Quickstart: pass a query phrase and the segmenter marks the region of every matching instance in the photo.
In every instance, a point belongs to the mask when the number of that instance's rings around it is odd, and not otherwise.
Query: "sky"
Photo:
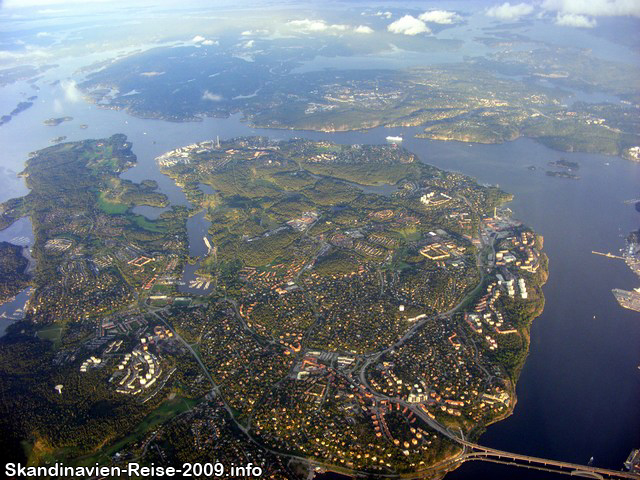
[[[597,27],[599,19],[606,17],[632,17],[640,19],[640,0],[517,0],[503,1],[486,0],[476,3],[479,13],[503,22],[512,22],[527,18],[544,19],[552,22],[561,27],[570,27],[587,29]],[[435,1],[420,1],[396,3],[391,0],[379,11],[381,17],[389,20],[387,31],[393,33],[413,36],[420,35],[430,35],[434,24],[451,24],[461,22],[461,17],[454,10],[441,7],[443,2]],[[115,6],[113,0],[0,0],[0,6],[6,10],[32,7],[41,8],[37,13],[54,13],[55,9],[104,5]],[[176,5],[195,4],[219,7],[224,2],[209,2],[202,0],[135,0],[117,5],[130,7],[132,3],[152,5]],[[281,0],[283,5],[297,5],[314,6],[315,2],[311,0],[300,1],[292,0]],[[358,33],[371,33],[369,27],[363,25],[354,27]],[[240,1],[233,4],[260,5],[260,0]],[[413,9],[421,9],[424,13],[418,15],[407,13],[407,4]],[[298,26],[302,29],[306,28],[310,32],[314,31],[314,24]],[[332,25],[318,25],[321,31],[331,30]],[[366,7],[369,2],[355,2],[354,5]],[[379,0],[370,4],[385,5]],[[313,20],[317,22],[323,22],[322,18]],[[344,0],[343,4],[348,5],[350,1]]]

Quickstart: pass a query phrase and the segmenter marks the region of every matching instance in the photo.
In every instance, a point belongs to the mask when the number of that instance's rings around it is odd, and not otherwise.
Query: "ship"
[[[618,289],[613,289],[612,292],[620,305],[624,308],[626,308],[640,313],[640,287],[631,291],[629,291]]]
[[[207,237],[205,235],[203,238],[204,243],[208,250],[207,255],[211,252],[212,248],[212,247]]]
[[[387,136],[386,139],[387,142],[395,144],[401,143],[403,141],[403,137],[399,136]]]

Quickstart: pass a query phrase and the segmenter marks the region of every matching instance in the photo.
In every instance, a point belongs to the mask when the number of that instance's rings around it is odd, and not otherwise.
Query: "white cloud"
[[[287,23],[287,25],[296,30],[306,33],[329,32],[337,32],[346,31],[349,27],[348,25],[336,24],[328,24],[323,20],[314,20],[304,19],[302,20],[294,20]]]
[[[214,40],[208,39],[201,35],[197,35],[192,38],[191,42],[198,44],[205,45],[205,46],[218,45],[218,41]]]
[[[428,22],[440,24],[452,24],[458,22],[461,17],[454,12],[442,10],[431,10],[433,11],[428,11],[420,15],[419,19],[425,22]]]
[[[149,72],[144,72],[140,73],[141,76],[148,77],[152,77],[159,76],[165,74],[165,72],[163,71],[147,71]]]
[[[63,90],[66,100],[73,103],[80,101],[82,98],[82,94],[78,88],[76,82],[72,80],[67,81],[66,79],[65,81],[61,81],[60,85]]]
[[[375,31],[371,28],[364,25],[360,25],[356,27],[344,24],[329,24],[322,20],[316,20],[305,19],[301,20],[294,20],[287,22],[287,26],[299,32],[307,34],[310,33],[333,33],[333,34],[352,31],[352,32],[362,34],[369,34]],[[259,30],[251,33],[266,32],[263,30]],[[244,36],[247,32],[243,32]]]
[[[410,15],[406,15],[388,25],[387,30],[392,33],[408,35],[412,36],[423,33],[431,33],[431,31],[423,21]]]
[[[355,27],[354,32],[356,33],[365,34],[369,34],[374,33],[374,31],[371,27],[363,25],[358,25],[360,26]]]
[[[243,44],[243,48],[248,49],[252,48],[254,46],[255,42],[254,40],[249,40]]]
[[[640,1],[636,0],[544,0],[540,6],[546,10],[557,11],[563,14],[587,15],[590,16],[631,16],[640,17]]]
[[[511,5],[508,1],[501,5],[495,5],[486,10],[486,15],[488,16],[497,18],[503,20],[517,20],[524,16],[529,15],[533,10],[533,6],[526,3],[522,3]]]
[[[52,35],[51,33],[43,31],[44,32],[38,32],[36,35],[36,37],[41,38],[47,37],[51,37]]]
[[[240,36],[265,36],[270,34],[269,30],[263,29],[260,29],[256,30],[247,30],[242,32]]]
[[[555,21],[556,24],[562,26],[566,26],[582,28],[594,28],[597,24],[596,20],[588,17],[584,15],[569,13],[562,13],[558,12]]]
[[[392,17],[392,13],[389,11],[379,11],[374,14],[374,15],[379,17],[383,17],[384,18],[389,19]]]
[[[219,102],[223,100],[222,96],[218,94],[215,94],[207,90],[205,90],[202,96],[202,100],[207,100],[215,102]]]

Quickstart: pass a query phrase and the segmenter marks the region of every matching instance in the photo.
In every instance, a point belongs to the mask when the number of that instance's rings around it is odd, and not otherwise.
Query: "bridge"
[[[465,452],[459,457],[461,462],[468,461],[484,461],[521,467],[586,478],[601,479],[640,479],[640,475],[629,472],[618,471],[591,466],[541,458],[513,453],[490,448],[474,444],[460,439],[459,443],[465,447]]]
[[[402,401],[398,402],[407,407],[430,426],[450,439],[463,447],[463,453],[438,466],[441,470],[448,470],[467,461],[482,461],[502,464],[586,478],[599,479],[631,479],[640,480],[640,475],[636,473],[612,470],[598,467],[542,458],[509,452],[479,445],[465,440],[464,436],[456,434],[434,420],[423,409],[414,404],[410,404]]]

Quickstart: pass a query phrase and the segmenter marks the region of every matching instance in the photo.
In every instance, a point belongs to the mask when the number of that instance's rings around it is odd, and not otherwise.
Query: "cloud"
[[[339,32],[346,31],[349,27],[348,25],[336,24],[328,24],[323,20],[316,20],[304,19],[302,20],[297,20],[289,21],[287,25],[296,30],[306,33],[333,32]]]
[[[533,6],[526,3],[522,3],[511,5],[508,1],[501,5],[495,5],[486,10],[486,15],[488,16],[497,18],[503,20],[517,20],[524,16],[529,15],[533,10]]]
[[[243,48],[248,49],[253,48],[255,41],[253,40],[249,40],[243,44]]]
[[[392,17],[392,13],[389,11],[384,11],[386,12],[380,11],[377,12],[373,15],[375,16],[382,17],[388,19],[389,19]]]
[[[191,42],[198,44],[205,45],[205,46],[218,45],[218,41],[214,40],[207,39],[203,36],[201,35],[197,35],[192,38]]]
[[[52,34],[48,32],[42,31],[43,32],[38,32],[36,35],[36,37],[41,38],[54,36]]]
[[[595,17],[600,16],[631,16],[640,17],[640,2],[637,0],[544,0],[541,5],[542,9],[560,12],[563,14],[586,15]]]
[[[247,30],[242,32],[240,36],[265,36],[270,34],[269,30],[263,29],[259,29],[255,30]]]
[[[408,35],[412,36],[423,33],[431,33],[431,31],[423,21],[410,15],[406,15],[388,25],[387,30],[392,33]]]
[[[215,94],[207,90],[205,90],[202,96],[202,100],[207,100],[215,102],[219,102],[223,100],[222,96],[218,94]]]
[[[419,19],[425,22],[440,24],[452,24],[457,22],[460,20],[460,16],[454,12],[442,10],[431,10],[433,11],[428,11],[420,15]]]
[[[594,28],[597,24],[596,20],[588,17],[584,15],[569,13],[562,13],[558,12],[555,21],[556,25],[583,28]]]
[[[369,34],[374,33],[374,31],[371,27],[363,25],[358,25],[360,26],[355,27],[354,32],[356,33],[365,34]]]
[[[375,31],[371,28],[364,25],[360,25],[356,27],[344,24],[329,24],[322,20],[316,20],[304,19],[302,20],[295,20],[289,21],[286,25],[293,29],[305,34],[312,33],[339,33],[353,31],[354,33],[365,34],[369,34]],[[249,31],[241,33],[244,36]],[[255,32],[264,32],[264,30],[259,30]]]
[[[163,71],[147,71],[149,72],[144,72],[140,73],[140,75],[146,77],[150,77],[159,76],[165,74],[165,72]]]
[[[66,100],[73,103],[80,101],[82,98],[82,94],[78,88],[76,82],[73,80],[64,80],[66,81],[61,81],[60,85],[63,90]]]

